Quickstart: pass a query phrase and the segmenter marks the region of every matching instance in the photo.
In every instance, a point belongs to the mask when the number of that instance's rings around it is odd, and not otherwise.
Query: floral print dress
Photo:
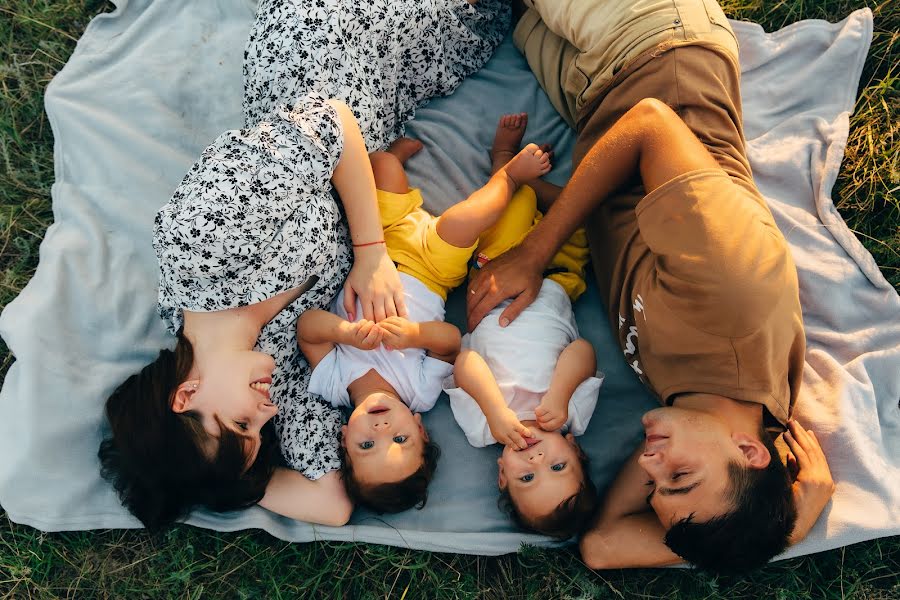
[[[449,93],[469,74],[482,66],[502,39],[509,24],[509,9],[501,0],[481,0],[474,7],[462,0],[261,0],[245,54],[245,129],[225,132],[206,149],[157,216],[153,243],[161,269],[158,311],[173,334],[183,327],[183,311],[218,311],[259,302],[316,278],[316,283],[264,327],[254,349],[272,355],[276,364],[270,393],[279,410],[274,422],[286,464],[312,480],[341,467],[338,451],[341,415],[319,396],[308,393],[310,370],[295,341],[297,316],[311,308],[327,308],[348,275],[352,260],[347,225],[333,196],[330,178],[343,150],[343,135],[338,117],[326,98],[340,98],[352,108],[370,151],[384,147],[400,135],[417,107],[436,95]]]
[[[401,135],[405,123],[412,118],[416,109],[435,96],[449,94],[470,74],[484,65],[503,38],[510,24],[509,0],[481,0],[472,6],[465,0],[261,0],[256,23],[251,31],[244,62],[244,112],[247,126],[251,126],[280,103],[289,104],[311,90],[345,101],[351,108],[359,123],[369,151],[381,149]]]

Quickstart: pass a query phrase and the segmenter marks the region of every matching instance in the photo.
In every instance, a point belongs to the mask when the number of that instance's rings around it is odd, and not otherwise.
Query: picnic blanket
[[[100,478],[96,453],[106,429],[102,405],[115,386],[173,343],[155,312],[158,272],[150,241],[153,218],[202,149],[222,131],[241,126],[241,56],[255,8],[252,1],[184,2],[118,0],[116,11],[92,20],[68,63],[47,88],[46,106],[55,137],[54,222],[43,241],[37,274],[0,318],[0,333],[16,357],[0,394],[0,502],[11,520],[46,531],[136,527],[140,524],[121,507],[111,486]],[[786,552],[790,557],[900,532],[900,299],[837,213],[829,196],[846,144],[849,115],[872,33],[872,13],[861,9],[839,24],[806,20],[769,35],[752,23],[733,23],[741,45],[745,124],[754,174],[790,244],[798,268],[809,347],[797,417],[818,432],[837,481],[837,494],[806,541]],[[315,526],[282,518],[257,507],[228,514],[195,511],[188,524],[224,531],[259,527],[286,541],[325,539],[381,543],[421,549],[490,555],[516,551],[521,543],[552,544],[547,538],[518,531],[496,505],[496,448],[472,449],[453,420],[446,397],[424,419],[443,454],[426,508],[385,517],[357,510],[350,525],[340,528]],[[531,115],[525,140],[553,143],[558,163],[549,179],[563,184],[569,173],[573,133],[554,111],[508,38],[485,69],[471,77],[450,97],[432,101],[407,129],[426,146],[408,165],[413,185],[423,188],[428,208],[438,211],[465,197],[489,177],[488,148],[500,113],[526,111]],[[606,381],[583,445],[592,459],[593,479],[605,488],[642,436],[639,415],[656,405],[627,367],[613,339],[594,286],[575,307],[581,332],[595,345]],[[463,325],[464,300],[458,293],[449,300],[448,319]]]

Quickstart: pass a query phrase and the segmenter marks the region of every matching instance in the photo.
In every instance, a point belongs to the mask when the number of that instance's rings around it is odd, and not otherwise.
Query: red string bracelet
[[[356,248],[370,246],[378,244],[384,244],[385,242],[384,240],[381,240],[377,241],[359,244],[352,244],[352,247]]]

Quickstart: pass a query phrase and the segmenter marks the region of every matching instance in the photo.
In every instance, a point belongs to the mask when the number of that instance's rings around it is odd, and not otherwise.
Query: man
[[[623,467],[593,525],[580,542],[584,561],[593,568],[653,566],[679,562],[679,558],[719,572],[749,569],[762,564],[808,532],[831,496],[834,484],[816,438],[789,418],[801,381],[805,349],[796,270],[786,244],[752,179],[742,131],[737,43],[724,15],[714,0],[525,0],[527,8],[518,23],[513,38],[559,113],[578,131],[572,178],[540,224],[519,247],[485,266],[468,288],[469,328],[504,299],[513,299],[500,318],[502,323],[512,321],[536,296],[545,266],[561,244],[582,222],[587,224],[595,273],[627,363],[665,406],[643,416],[647,440]],[[772,442],[784,429],[793,483]]]

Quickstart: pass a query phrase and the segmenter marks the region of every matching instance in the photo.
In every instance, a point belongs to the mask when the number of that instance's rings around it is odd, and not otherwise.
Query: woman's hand
[[[791,543],[796,543],[804,539],[819,517],[825,506],[832,497],[835,487],[824,453],[814,433],[805,429],[794,419],[788,423],[789,431],[785,432],[784,437],[790,451],[787,457],[788,471],[795,474],[792,489],[797,511],[797,520],[791,536]]]
[[[351,322],[356,320],[356,301],[358,297],[361,304],[364,318],[377,323],[390,316],[398,316],[405,317],[407,314],[402,283],[398,273],[383,244],[356,249],[353,267],[344,285],[344,308]]]
[[[472,331],[490,311],[506,299],[513,299],[500,316],[500,326],[505,327],[533,302],[541,289],[543,268],[533,260],[529,252],[521,246],[510,250],[483,266],[469,284],[467,298],[468,330]]]

